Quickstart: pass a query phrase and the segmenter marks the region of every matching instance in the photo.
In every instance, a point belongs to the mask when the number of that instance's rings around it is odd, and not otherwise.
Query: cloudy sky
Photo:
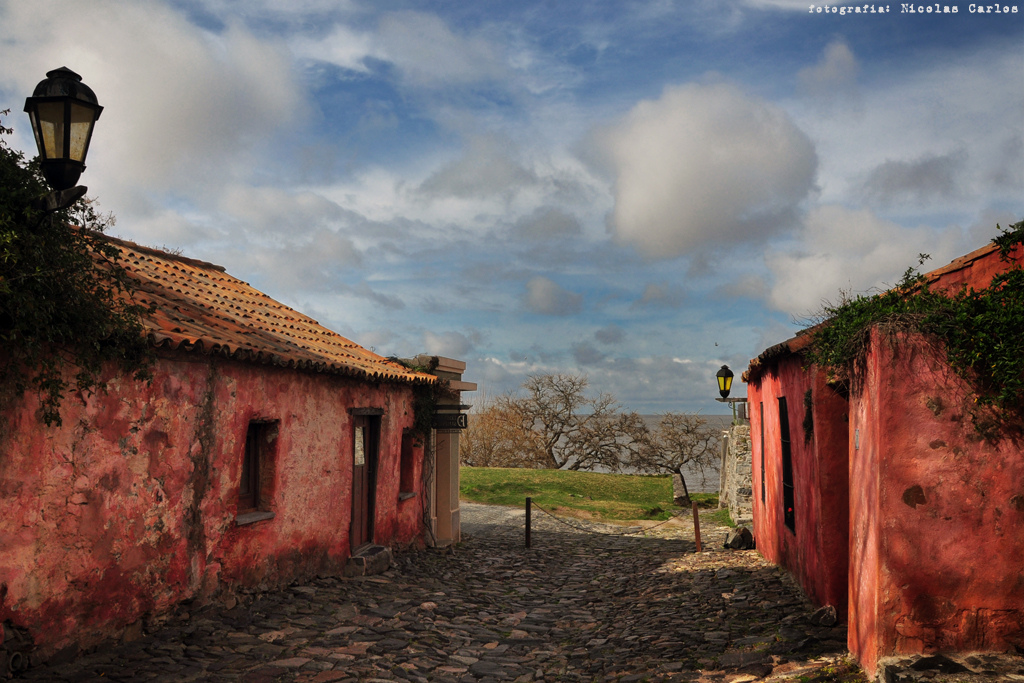
[[[12,146],[32,149],[23,100],[47,71],[65,65],[82,75],[104,106],[82,182],[117,222],[114,235],[225,265],[230,272],[382,355],[442,354],[469,362],[467,377],[491,395],[514,388],[530,373],[586,372],[595,391],[610,391],[627,407],[647,413],[675,410],[721,413],[712,376],[724,362],[739,371],[765,347],[786,339],[826,300],[892,283],[925,252],[934,268],[989,241],[1001,224],[1024,218],[1024,5],[1007,5],[1011,12],[980,15],[961,2],[956,13],[914,12],[844,14],[809,11],[810,3],[785,0],[694,0],[409,2],[388,0],[0,0],[0,110],[11,108]]]

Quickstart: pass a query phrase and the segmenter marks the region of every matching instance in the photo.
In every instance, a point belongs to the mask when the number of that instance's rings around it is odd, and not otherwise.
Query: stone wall
[[[751,524],[753,519],[752,480],[752,455],[749,425],[733,425],[723,436],[721,444],[722,452],[722,462],[720,470],[720,488],[719,507],[728,507],[732,520],[738,524]]]

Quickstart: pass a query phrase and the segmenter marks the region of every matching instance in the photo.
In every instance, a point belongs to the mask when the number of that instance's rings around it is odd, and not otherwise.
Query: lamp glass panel
[[[71,118],[69,158],[75,161],[83,162],[94,120],[94,109],[72,102],[71,107]]]
[[[56,159],[64,157],[64,102],[42,102],[37,105],[38,109],[38,124],[37,140],[43,144],[40,150],[45,159]]]
[[[721,376],[721,375],[717,377],[719,385],[720,391],[730,391],[733,378],[732,376]]]
[[[32,110],[29,114],[31,124],[36,143],[36,149],[40,150],[40,154],[46,156],[42,150],[45,150],[38,119],[38,111]]]

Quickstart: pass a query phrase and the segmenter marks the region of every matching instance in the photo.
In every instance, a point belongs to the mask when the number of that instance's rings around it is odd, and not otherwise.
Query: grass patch
[[[736,527],[735,523],[731,518],[728,508],[721,508],[708,513],[702,513],[701,516],[702,521],[709,521],[721,526]],[[717,494],[716,497],[716,506],[717,504]]]
[[[593,519],[618,520],[665,520],[681,509],[673,503],[671,478],[667,476],[648,476],[550,470],[460,467],[460,496],[462,500],[480,503],[523,507],[528,496],[545,509]],[[717,506],[718,494],[695,494],[691,497],[702,507]]]

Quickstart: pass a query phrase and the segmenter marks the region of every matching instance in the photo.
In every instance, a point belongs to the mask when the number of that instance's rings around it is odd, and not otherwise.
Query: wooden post
[[[525,548],[531,548],[531,519],[532,497],[526,497],[525,512]]]
[[[695,500],[692,504],[692,512],[694,527],[696,551],[698,553],[702,552],[698,506],[697,502]]]

